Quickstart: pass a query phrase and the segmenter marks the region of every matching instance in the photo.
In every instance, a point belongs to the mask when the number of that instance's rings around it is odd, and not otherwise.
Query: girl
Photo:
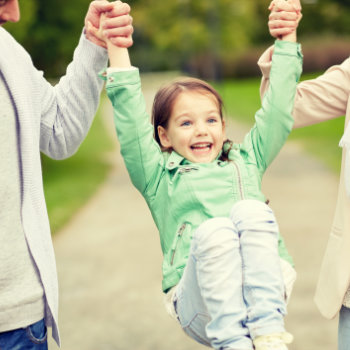
[[[162,287],[168,298],[168,303],[186,333],[199,342],[217,349],[246,350],[287,350],[286,343],[291,342],[291,335],[285,332],[283,320],[286,310],[284,298],[285,292],[281,271],[280,255],[291,270],[289,257],[283,246],[278,252],[278,227],[272,211],[265,203],[265,198],[260,189],[262,175],[282,147],[293,125],[291,113],[296,85],[301,72],[302,57],[299,45],[293,42],[276,41],[270,80],[270,88],[264,99],[262,107],[256,114],[256,123],[240,145],[226,140],[221,98],[209,84],[195,78],[181,78],[161,88],[155,98],[152,115],[153,127],[148,120],[142,95],[138,70],[131,67],[127,50],[108,44],[111,68],[107,71],[107,93],[114,107],[115,122],[123,156],[132,182],[145,198],[159,231],[162,250],[164,255]]]

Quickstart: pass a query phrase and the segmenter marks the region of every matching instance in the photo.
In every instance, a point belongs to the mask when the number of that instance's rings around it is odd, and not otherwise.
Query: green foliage
[[[267,26],[269,0],[177,0],[173,1],[155,0],[130,0],[135,29],[134,38],[134,46],[131,50],[132,62],[143,70],[156,70],[181,69],[204,76],[210,76],[210,70],[221,69],[225,72],[233,71],[229,63],[236,61],[239,56],[244,57],[245,51],[257,45],[261,47],[272,43]],[[26,0],[20,2],[22,17],[19,23],[5,25],[30,53],[36,66],[46,72],[47,76],[54,77],[62,75],[71,59],[83,26],[84,18],[91,0]],[[302,3],[304,16],[299,28],[299,38],[302,43],[307,36],[341,35],[346,37],[350,35],[350,28],[348,24],[350,16],[350,5],[348,0],[304,0]],[[322,40],[318,46],[323,45]]]
[[[5,24],[5,28],[10,31],[13,35],[19,42],[23,42],[27,38],[30,31],[31,26],[36,22],[37,18],[37,14],[38,4],[36,0],[27,0],[20,3],[21,13],[21,18],[19,23],[9,23]]]
[[[215,1],[207,0],[180,0],[169,2],[161,0],[150,0],[146,2],[136,2],[132,4],[135,30],[135,46],[137,46],[140,39],[145,43],[141,51],[152,50],[153,56],[157,55],[162,57],[166,60],[175,56],[177,59],[174,63],[183,67],[189,64],[198,57],[208,56],[220,57],[229,53],[241,50],[248,44],[254,22],[254,3],[246,0],[219,0]],[[136,64],[141,66],[144,55],[140,54],[135,56],[140,58],[140,63],[136,58]]]
[[[75,0],[74,2],[67,0],[27,0],[20,2],[21,14],[21,19],[19,23],[12,23],[6,24],[6,27],[16,38],[30,53],[37,68],[43,70],[50,77],[56,77],[64,74],[66,67],[71,60],[74,49],[76,46],[84,24],[84,20],[90,1],[88,0]]]

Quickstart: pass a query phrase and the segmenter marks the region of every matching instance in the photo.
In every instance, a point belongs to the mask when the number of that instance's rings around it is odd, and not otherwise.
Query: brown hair
[[[223,109],[224,107],[222,98],[219,94],[211,85],[204,81],[196,78],[186,77],[180,77],[165,85],[158,90],[153,103],[152,114],[152,121],[154,128],[154,138],[160,146],[162,148],[158,133],[158,126],[162,126],[165,130],[167,128],[174,104],[178,96],[185,91],[195,91],[200,93],[209,94],[213,96],[217,102],[221,119],[223,119]],[[223,143],[230,142],[231,147],[229,147],[227,152],[223,150],[222,156],[219,158],[222,160],[228,160],[228,153],[232,146],[232,142],[228,140]]]

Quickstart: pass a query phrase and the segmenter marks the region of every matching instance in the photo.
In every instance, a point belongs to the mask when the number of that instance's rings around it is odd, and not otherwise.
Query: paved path
[[[131,185],[117,148],[110,156],[115,165],[109,177],[93,197],[54,239],[60,285],[60,325],[62,340],[62,350],[198,350],[206,348],[186,337],[174,321],[166,314],[162,303],[161,282],[161,252],[157,232],[147,207],[140,195]],[[313,296],[319,268],[334,210],[338,179],[315,160],[304,154],[298,145],[289,142],[268,171],[263,184],[263,190],[270,200],[270,204],[275,212],[288,247],[295,260],[298,276],[286,321],[288,330],[294,334],[295,340],[289,350],[335,350],[337,320],[327,321],[320,316],[313,302]],[[154,89],[159,86],[159,79],[144,77],[144,84],[147,103],[150,107]],[[244,131],[241,126],[230,126],[233,131],[229,136],[235,140],[241,140]],[[111,111],[109,104],[105,110],[114,139]],[[50,350],[57,349],[56,345],[50,342]]]

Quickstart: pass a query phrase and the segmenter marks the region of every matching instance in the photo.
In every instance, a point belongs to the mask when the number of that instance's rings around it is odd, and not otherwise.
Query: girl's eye
[[[191,124],[191,122],[189,121],[185,121],[181,123],[181,126],[190,126]]]
[[[208,121],[208,123],[216,123],[217,122],[217,118],[209,118]]]

